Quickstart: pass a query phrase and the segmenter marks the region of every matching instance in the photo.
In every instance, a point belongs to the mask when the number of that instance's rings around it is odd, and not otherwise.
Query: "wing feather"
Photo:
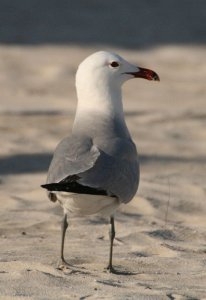
[[[64,179],[70,175],[75,175],[81,172],[83,172],[93,167],[100,153],[98,149],[92,142],[91,138],[82,138],[71,136],[73,137],[67,137],[60,142],[55,150],[53,158],[49,168],[48,174],[47,183],[55,183],[59,182]]]
[[[114,143],[114,148],[111,140],[109,145],[106,149],[110,147],[111,151],[107,153],[94,145],[92,139],[86,137],[82,138],[76,137],[70,137],[62,140],[55,150],[54,156],[49,169],[48,175],[47,184],[63,183],[64,188],[69,190],[72,186],[71,181],[66,178],[74,178],[71,176],[76,176],[75,181],[78,188],[81,184],[81,191],[91,191],[91,195],[93,190],[103,191],[109,195],[118,197],[120,201],[126,203],[132,199],[135,194],[138,187],[139,179],[139,166],[137,158],[136,149],[133,144],[121,141],[121,145]],[[68,187],[64,185],[68,184]],[[89,187],[87,189],[83,187]]]

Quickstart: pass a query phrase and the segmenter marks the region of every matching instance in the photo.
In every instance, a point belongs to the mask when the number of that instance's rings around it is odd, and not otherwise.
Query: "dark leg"
[[[61,251],[60,258],[61,256],[61,261],[63,265],[68,264],[65,260],[64,257],[64,244],[66,231],[68,227],[67,216],[67,214],[65,213],[62,221],[61,230]]]
[[[66,231],[68,227],[67,216],[67,214],[65,213],[62,221],[61,232],[61,254],[60,252],[61,261],[58,267],[59,270],[70,269],[70,274],[78,272],[81,272],[72,268],[74,267],[66,261],[64,257],[64,244]]]
[[[115,272],[113,268],[112,263],[113,247],[113,243],[115,236],[115,230],[114,219],[113,215],[110,219],[110,221],[111,227],[109,232],[110,240],[110,248],[109,263],[107,268],[109,271],[109,272],[113,273]]]

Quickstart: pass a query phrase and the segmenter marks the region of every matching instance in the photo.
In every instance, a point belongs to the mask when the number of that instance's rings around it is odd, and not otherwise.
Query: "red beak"
[[[143,68],[138,67],[139,71],[135,72],[126,72],[126,74],[128,74],[132,75],[136,78],[143,78],[148,80],[159,81],[160,81],[160,79],[156,72],[153,71],[149,69]]]

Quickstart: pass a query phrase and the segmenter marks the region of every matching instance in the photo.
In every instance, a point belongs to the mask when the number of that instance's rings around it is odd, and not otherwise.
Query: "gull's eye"
[[[110,65],[112,68],[116,68],[119,67],[119,63],[115,61],[114,61],[110,63]]]

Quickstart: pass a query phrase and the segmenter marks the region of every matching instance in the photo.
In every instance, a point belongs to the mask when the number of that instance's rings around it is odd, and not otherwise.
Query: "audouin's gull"
[[[115,211],[121,203],[127,204],[134,196],[137,190],[139,181],[139,165],[136,147],[131,137],[125,122],[123,110],[121,86],[126,81],[133,78],[143,78],[151,80],[159,81],[159,77],[154,71],[132,65],[117,54],[104,51],[100,51],[93,54],[84,60],[79,66],[76,76],[76,85],[78,100],[77,108],[71,136],[63,139],[58,145],[55,151],[48,173],[47,184],[41,186],[47,189],[49,197],[52,201],[58,200],[64,211],[64,215],[62,225],[61,258],[62,264],[66,264],[64,257],[64,242],[66,230],[68,226],[67,219],[67,215],[71,213],[82,216],[96,214],[101,214],[110,217],[111,230],[110,231],[110,248],[109,263],[107,268],[110,272],[114,272],[112,265],[112,259],[113,241],[115,237],[114,216]]]

